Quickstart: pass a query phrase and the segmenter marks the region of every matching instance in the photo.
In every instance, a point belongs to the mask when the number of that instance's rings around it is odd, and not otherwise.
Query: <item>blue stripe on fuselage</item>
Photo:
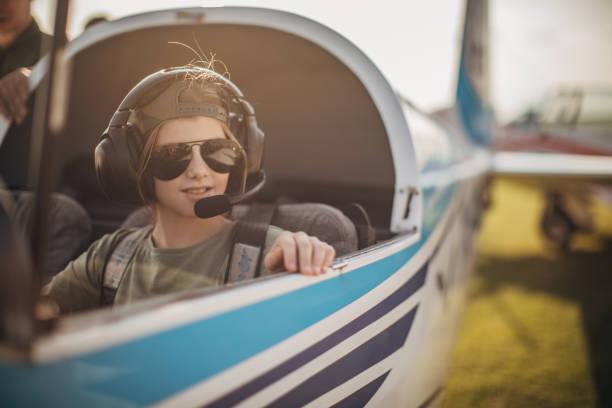
[[[281,364],[208,405],[205,407],[220,407],[233,406],[302,366],[379,319],[399,305],[423,286],[426,278],[428,262],[417,271],[417,273],[390,295],[364,313],[326,337]],[[372,364],[378,363],[376,359]],[[355,376],[359,373],[351,373]]]
[[[390,372],[391,371],[387,371],[386,373],[372,381],[365,386],[355,392],[339,402],[333,405],[331,408],[343,408],[364,407],[369,401],[380,387]]]
[[[402,347],[408,335],[418,308],[418,305],[380,333],[317,373],[272,403],[266,406],[271,408],[300,407],[305,405],[320,396],[335,388],[381,361]]]

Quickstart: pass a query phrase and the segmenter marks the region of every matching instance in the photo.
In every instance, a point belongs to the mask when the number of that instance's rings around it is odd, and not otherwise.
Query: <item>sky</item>
[[[349,39],[367,54],[396,89],[424,109],[435,109],[453,103],[465,0],[379,0],[375,3],[363,0],[248,0],[236,1],[150,0],[146,1],[108,0],[97,2],[89,0],[72,0],[69,18],[69,37],[73,38],[79,34],[88,18],[97,13],[104,13],[114,19],[135,13],[159,9],[198,6],[240,5],[273,8],[289,11],[308,17],[326,25]],[[600,84],[612,86],[612,0],[586,0],[579,2],[572,0],[490,0],[491,100],[501,123],[509,120],[537,100],[547,90],[560,84]],[[32,0],[33,13],[45,31],[52,32],[54,0]]]

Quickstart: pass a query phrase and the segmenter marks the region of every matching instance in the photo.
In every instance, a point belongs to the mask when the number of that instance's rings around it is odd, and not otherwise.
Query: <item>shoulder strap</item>
[[[241,281],[254,278],[260,275],[261,256],[264,248],[267,231],[276,210],[276,204],[266,204],[257,203],[252,204],[247,214],[241,219],[237,221],[236,231],[232,250],[228,264],[224,283]]]
[[[113,302],[119,285],[129,264],[133,257],[138,246],[143,240],[149,228],[140,228],[130,233],[121,240],[113,250],[105,264],[102,277],[102,281],[100,297],[100,306],[111,305]]]

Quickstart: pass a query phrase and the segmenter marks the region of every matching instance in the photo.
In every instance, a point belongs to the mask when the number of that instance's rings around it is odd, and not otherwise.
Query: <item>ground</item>
[[[596,202],[594,208],[597,217],[595,233],[577,235],[569,252],[563,252],[547,245],[537,229],[543,204],[542,195],[537,189],[515,181],[501,179],[492,188],[492,205],[485,217],[478,244],[477,267],[471,287],[463,325],[454,353],[442,407],[612,407],[612,260],[612,211],[600,202]]]

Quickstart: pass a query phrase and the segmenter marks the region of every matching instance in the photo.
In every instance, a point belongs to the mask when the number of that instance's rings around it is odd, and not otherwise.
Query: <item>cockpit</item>
[[[311,228],[324,239],[332,241],[339,257],[352,256],[404,233],[416,233],[420,212],[415,158],[405,120],[396,96],[366,56],[337,34],[313,22],[285,13],[249,9],[240,19],[236,13],[225,14],[223,10],[188,9],[155,13],[117,20],[86,32],[71,43],[66,51],[70,77],[66,93],[65,124],[54,146],[60,154],[55,190],[74,200],[84,209],[92,227],[83,247],[122,226],[141,226],[151,221],[146,209],[109,201],[96,180],[93,152],[114,111],[125,94],[144,76],[168,66],[178,66],[203,58],[217,61],[213,68],[237,83],[255,109],[258,123],[265,133],[264,169],[267,177],[266,184],[256,197],[257,202],[276,203],[280,211],[276,220],[282,228],[301,230]],[[248,210],[248,203],[234,208],[229,217],[238,218]]]
[[[199,57],[181,43],[214,55],[219,62],[215,68],[227,72],[232,80],[239,84],[255,108],[259,125],[265,132],[264,168],[268,180],[257,200],[272,201],[280,198],[289,202],[320,202],[339,207],[355,202],[364,206],[380,237],[387,237],[394,190],[394,168],[386,132],[379,113],[360,80],[337,57],[303,38],[268,28],[245,25],[213,24],[186,25],[144,28],[117,34],[85,48],[73,57],[67,125],[62,135],[62,162],[58,190],[72,196],[85,206],[92,219],[94,239],[118,227],[134,208],[117,205],[111,205],[101,193],[95,178],[92,152],[111,115],[125,93],[142,77],[166,66],[179,65]]]

